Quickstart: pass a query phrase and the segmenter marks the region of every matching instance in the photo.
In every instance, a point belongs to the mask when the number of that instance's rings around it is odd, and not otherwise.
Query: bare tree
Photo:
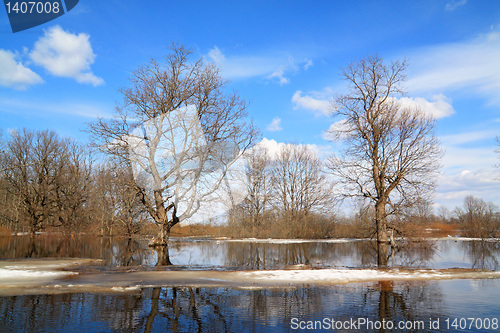
[[[25,129],[21,131],[13,133],[6,146],[4,175],[9,184],[12,195],[17,196],[22,204],[22,211],[29,225],[30,232],[33,234],[49,225],[70,227],[78,224],[83,218],[82,210],[86,199],[86,190],[90,175],[90,162],[83,149],[76,144],[67,139],[60,139],[54,131],[30,131]]]
[[[55,203],[57,207],[59,223],[69,229],[74,230],[81,229],[86,224],[90,223],[90,218],[84,211],[84,206],[88,199],[91,182],[92,170],[92,157],[86,149],[75,142],[63,141],[65,154],[66,155],[60,156],[64,165],[58,181],[54,185]]]
[[[456,213],[459,220],[467,231],[467,235],[471,237],[489,238],[495,236],[495,232],[499,225],[498,207],[491,202],[487,202],[482,199],[475,197],[471,195],[467,195],[464,199],[463,209],[457,209]]]
[[[281,148],[273,164],[271,174],[272,184],[275,199],[274,204],[277,209],[293,218],[303,215],[308,215],[311,211],[320,212],[326,206],[332,204],[332,184],[328,181],[323,169],[323,163],[313,151],[307,146],[303,145],[287,144]]]
[[[435,120],[421,110],[405,107],[396,99],[403,94],[403,86],[407,65],[405,61],[396,61],[386,65],[378,56],[362,58],[359,62],[354,62],[342,70],[342,74],[347,83],[349,89],[348,93],[337,98],[334,105],[334,115],[342,118],[329,129],[335,139],[344,143],[343,155],[331,157],[329,167],[340,180],[346,197],[359,196],[367,198],[375,204],[375,220],[378,248],[378,265],[383,266],[387,265],[388,235],[387,216],[402,207],[410,204],[418,198],[428,195],[435,185],[435,175],[439,167],[439,161],[442,154],[434,134]]]
[[[141,203],[139,198],[136,193],[135,182],[130,168],[119,166],[113,172],[114,177],[111,181],[114,191],[113,196],[115,199],[115,205],[114,209],[116,213],[116,220],[119,226],[124,229],[125,232],[129,237],[139,232],[144,224],[147,220],[147,213],[145,208]]]
[[[256,146],[245,154],[245,171],[248,196],[244,203],[247,213],[251,218],[253,232],[255,235],[255,228],[259,226],[267,206],[269,204],[271,187],[270,172],[271,162],[267,149]]]
[[[95,227],[100,229],[100,234],[103,236],[113,234],[113,230],[116,224],[118,211],[117,206],[118,197],[115,188],[115,180],[117,176],[114,171],[117,167],[111,163],[104,163],[95,167],[93,171],[92,180],[91,193],[89,205],[89,209],[93,218],[93,222],[96,224]]]
[[[166,244],[172,227],[178,223],[193,216],[204,203],[216,201],[216,193],[223,181],[226,174],[238,156],[254,142],[255,129],[244,122],[246,105],[236,94],[225,92],[227,82],[222,79],[218,67],[201,59],[191,62],[192,51],[175,44],[162,63],[153,60],[132,73],[131,87],[120,90],[125,102],[116,109],[116,118],[111,121],[100,120],[90,125],[93,143],[103,151],[121,158],[133,165],[137,182],[136,189],[142,203],[159,227],[159,244]]]

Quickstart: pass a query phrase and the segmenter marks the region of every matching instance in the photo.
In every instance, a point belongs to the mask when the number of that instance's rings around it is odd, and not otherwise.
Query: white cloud
[[[450,103],[448,98],[443,95],[436,95],[432,97],[432,103],[423,98],[418,97],[416,98],[412,98],[404,97],[400,99],[392,98],[394,102],[400,103],[403,108],[409,108],[413,110],[417,110],[436,119],[437,119],[449,116],[455,113],[453,108]],[[346,139],[349,135],[350,129],[347,120],[343,119],[331,124],[329,128],[322,133],[322,139],[329,141],[334,141]],[[299,91],[294,96],[298,100],[301,96]],[[309,103],[310,105],[310,110],[315,105],[315,101]],[[303,103],[307,105],[307,101]]]
[[[285,66],[281,66],[278,68],[271,74],[266,78],[271,79],[276,78],[280,81],[279,82],[281,85],[289,83],[289,79],[285,77],[285,72],[287,69],[287,67]]]
[[[472,195],[479,197],[487,201],[492,201],[498,205],[500,204],[499,197],[499,189],[498,172],[492,169],[484,169],[468,170],[469,169],[455,173],[451,173],[443,175],[439,178],[437,191],[436,192],[436,199],[438,203],[443,204],[451,208],[462,205],[465,196]]]
[[[439,139],[446,152],[442,162],[445,170],[477,170],[487,168],[492,168],[498,161],[498,154],[493,153],[496,146],[495,138],[498,133],[497,129],[491,129],[487,130],[463,132],[450,135],[439,136]]]
[[[275,140],[271,139],[271,140],[264,138],[263,139],[255,145],[256,149],[265,149],[271,158],[275,158],[280,150],[287,144],[283,143],[279,143]]]
[[[500,32],[493,31],[466,42],[441,45],[419,50],[410,56],[412,64],[407,85],[411,93],[429,92],[433,93],[451,90],[458,90],[465,93],[473,93],[485,96],[493,103],[500,103],[500,67]]]
[[[487,201],[494,201],[498,206],[500,203],[500,181],[499,183],[500,170],[494,168],[494,165],[498,163],[498,156],[494,153],[496,130],[473,131],[442,136],[439,138],[446,153],[442,160],[443,172],[438,181],[438,187],[436,193],[436,199],[438,203],[444,204],[450,208],[461,205],[465,196],[471,194],[482,198]]]
[[[216,64],[221,67],[224,76],[233,79],[243,79],[257,77],[262,77],[271,80],[275,80],[282,85],[290,82],[290,76],[298,72],[301,65],[306,71],[312,64],[312,60],[308,59],[297,61],[294,57],[274,54],[266,55],[234,56],[227,56],[216,46],[207,53],[207,58]]]
[[[292,101],[295,105],[294,104],[294,109],[302,108],[309,110],[314,111],[316,116],[324,115],[328,116],[331,114],[332,106],[331,102],[327,98],[327,96],[332,93],[326,88],[325,92],[310,92],[309,95],[303,95],[303,91],[297,90],[292,97]]]
[[[271,132],[280,131],[284,129],[281,126],[281,118],[277,117],[276,116],[266,128],[266,130]]]
[[[304,70],[308,70],[312,65],[313,67],[313,61],[310,59],[305,59],[304,62],[305,62],[304,66]]]
[[[445,9],[447,11],[452,11],[460,7],[464,6],[467,2],[467,0],[452,0],[452,1],[446,4]]]
[[[429,101],[420,97],[412,98],[404,97],[399,99],[399,103],[404,107],[406,107],[419,110],[432,117],[436,119],[447,117],[453,115],[455,112],[448,98],[441,94],[432,96],[431,101]]]
[[[298,145],[293,143],[289,143],[277,142],[276,140],[272,139],[263,138],[261,141],[256,144],[255,149],[265,149],[269,155],[271,159],[275,159],[280,151],[282,149],[286,146]],[[299,144],[300,146],[304,145],[308,147],[312,153],[322,159],[327,157],[331,155],[331,146],[327,145],[305,144]]]
[[[350,129],[347,120],[343,119],[336,122],[332,123],[328,129],[322,133],[322,138],[325,140],[329,141],[333,141],[342,140],[348,137],[348,133]]]
[[[37,74],[30,69],[24,66],[21,62],[17,60],[17,55],[12,52],[8,50],[0,49],[0,85],[6,87],[11,87],[16,89],[25,90],[28,86],[36,84],[43,83],[43,79]]]
[[[466,147],[443,145],[445,149],[445,155],[442,162],[445,169],[454,170],[461,169],[459,170],[467,169],[474,170],[486,167],[492,167],[498,162],[494,153],[494,145],[484,147],[475,145],[476,146]]]
[[[208,52],[208,57],[214,62],[218,65],[221,65],[225,63],[226,62],[226,58],[225,56],[219,48],[215,46],[215,47]]]
[[[76,34],[69,33],[65,31],[59,26],[55,26],[45,31],[44,35],[35,43],[34,48],[30,54],[30,57],[34,63],[43,67],[53,75],[63,77],[72,78],[80,83],[91,84],[95,86],[103,84],[104,80],[91,72],[90,67],[94,62],[95,56],[89,40],[90,36],[84,33]]]

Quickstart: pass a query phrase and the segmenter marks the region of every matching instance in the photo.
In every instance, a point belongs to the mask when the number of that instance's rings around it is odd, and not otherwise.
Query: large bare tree
[[[340,156],[335,156],[330,159],[330,168],[339,179],[344,190],[343,194],[348,197],[359,196],[369,199],[374,203],[379,267],[387,265],[388,235],[387,216],[401,208],[408,205],[420,198],[428,198],[429,192],[433,190],[442,152],[435,136],[435,121],[432,116],[420,109],[405,107],[396,99],[404,94],[403,86],[407,65],[406,61],[395,61],[386,65],[379,56],[371,56],[352,63],[342,70],[342,76],[347,82],[348,92],[335,99],[334,106],[334,115],[340,119],[329,128],[334,139],[342,142],[344,149]]]
[[[193,216],[202,206],[217,206],[217,192],[225,180],[226,174],[238,156],[254,143],[255,131],[252,125],[245,122],[247,104],[235,94],[227,92],[227,82],[221,76],[219,68],[202,58],[192,61],[193,52],[181,46],[173,45],[169,54],[160,62],[154,60],[134,71],[130,80],[132,86],[121,90],[124,100],[123,104],[116,109],[116,117],[110,121],[102,119],[90,125],[93,142],[104,152],[120,157],[133,166],[136,179],[136,189],[142,203],[159,227],[158,244],[166,245],[172,227],[178,223]]]

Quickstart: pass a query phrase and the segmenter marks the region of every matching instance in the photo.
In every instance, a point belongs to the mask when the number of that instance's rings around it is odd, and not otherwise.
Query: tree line
[[[360,208],[356,223],[369,219],[370,233],[377,240],[381,266],[387,263],[386,249],[402,231],[401,224],[430,203],[443,152],[435,135],[436,120],[423,110],[398,103],[403,95],[407,61],[384,62],[379,56],[368,56],[341,69],[347,92],[332,101],[332,113],[336,121],[329,131],[341,148],[340,153],[322,161],[308,145],[286,144],[273,154],[257,143],[260,133],[247,118],[247,103],[234,92],[230,92],[219,68],[202,57],[196,59],[190,49],[175,44],[162,61],[152,60],[132,73],[129,86],[120,90],[123,100],[112,119],[99,119],[89,125],[90,147],[85,147],[52,131],[34,131],[25,129],[13,132],[2,141],[0,188],[1,194],[0,223],[10,229],[36,232],[49,228],[61,228],[72,231],[90,231],[102,234],[133,234],[157,225],[156,245],[166,245],[173,227],[200,214],[226,205],[231,230],[259,236],[306,237],[335,237],[348,222],[334,209],[347,199],[357,202]],[[463,210],[456,214],[461,223],[467,223],[475,235],[491,235],[496,232],[497,215],[496,207],[477,198],[467,197]],[[243,200],[237,200],[225,189],[238,168],[245,187]]]
[[[116,234],[133,234],[138,232],[141,226],[147,219],[132,188],[133,180],[130,170],[112,161],[96,163],[90,150],[86,147],[69,138],[62,138],[53,131],[45,130],[39,131],[23,129],[11,132],[9,138],[2,141],[0,189],[1,196],[0,215],[1,226],[11,231],[28,232],[32,234],[48,229],[69,232],[95,232],[103,235]]]
[[[139,233],[155,233],[154,223],[138,197],[131,168],[116,160],[96,161],[89,148],[49,130],[39,131],[24,129],[3,137],[2,144],[0,188],[0,227],[11,232],[25,232],[34,233],[46,230],[70,232],[87,232],[102,235],[133,235]],[[230,210],[228,226],[221,234],[235,236],[300,238],[354,237],[374,237],[373,221],[376,215],[374,207],[366,201],[358,201],[352,208],[351,214],[343,214],[339,209],[340,200],[338,185],[330,179],[326,161],[322,161],[310,146],[295,144],[285,144],[273,156],[267,149],[257,146],[245,155],[245,174],[248,194],[242,202]],[[474,237],[493,237],[499,234],[500,218],[497,206],[480,198],[469,195],[465,198],[463,206],[451,211],[443,208],[434,213],[430,201],[419,201],[399,211],[388,219],[389,226],[406,235],[416,235],[411,231],[416,228],[419,232],[430,225],[452,225],[464,230],[464,235]]]

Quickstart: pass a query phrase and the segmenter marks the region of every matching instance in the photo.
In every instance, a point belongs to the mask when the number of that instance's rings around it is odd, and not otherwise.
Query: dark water
[[[125,332],[138,331],[151,332],[295,332],[307,327],[334,332],[412,332],[433,331],[493,332],[500,331],[500,280],[463,280],[365,283],[331,286],[317,286],[304,284],[268,289],[202,288],[146,288],[129,293],[83,293],[0,297],[0,331],[13,332]],[[281,269],[291,265],[304,264],[316,267],[372,267],[376,261],[374,246],[370,242],[277,244],[204,240],[178,239],[171,242],[169,249],[169,259],[174,264],[173,269]],[[129,266],[144,269],[172,269],[161,265],[164,255],[148,248],[146,240],[132,240],[115,238],[37,236],[33,241],[26,237],[0,238],[0,258],[72,257],[104,259],[100,270],[114,270]],[[392,265],[429,268],[448,268],[455,267],[499,270],[500,245],[496,242],[467,241],[447,239],[429,242],[398,251],[391,260]],[[397,329],[400,324],[409,329]]]

